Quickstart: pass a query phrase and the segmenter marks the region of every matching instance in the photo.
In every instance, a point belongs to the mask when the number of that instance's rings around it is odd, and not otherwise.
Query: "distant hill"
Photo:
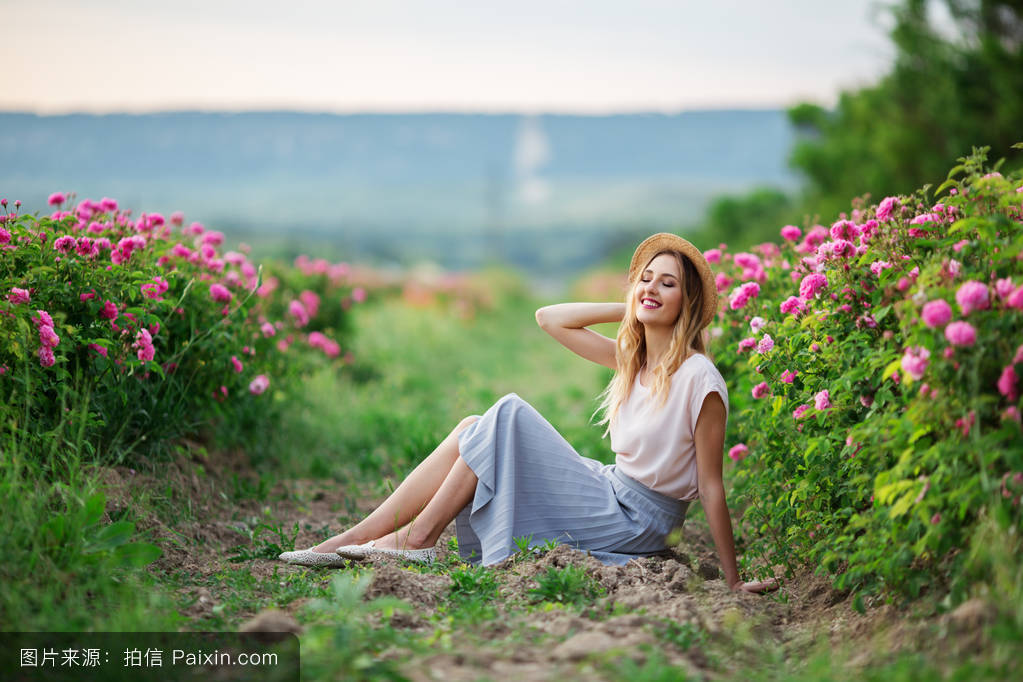
[[[448,114],[181,113],[46,116],[0,113],[0,195],[21,199],[30,210],[44,210],[49,192],[73,190],[81,197],[113,196],[126,206],[167,213],[182,209],[188,218],[246,238],[287,245],[315,240],[355,257],[407,263],[426,258],[454,268],[477,265],[496,255],[536,270],[585,265],[622,235],[653,229],[681,229],[697,220],[711,196],[759,185],[794,186],[784,163],[794,135],[782,110],[688,112],[674,115],[638,114],[604,116]]]

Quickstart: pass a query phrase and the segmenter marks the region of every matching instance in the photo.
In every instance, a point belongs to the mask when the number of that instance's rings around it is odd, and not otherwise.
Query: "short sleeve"
[[[726,409],[726,426],[729,412],[729,402],[727,389],[719,379],[711,376],[707,376],[698,384],[698,388],[693,392],[693,398],[690,408],[690,428],[694,434],[698,418],[708,395],[714,392],[718,393]]]

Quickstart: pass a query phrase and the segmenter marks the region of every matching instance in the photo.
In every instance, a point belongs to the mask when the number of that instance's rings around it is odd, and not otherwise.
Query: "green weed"
[[[602,586],[581,568],[573,565],[569,565],[562,568],[551,567],[545,574],[536,577],[539,586],[528,591],[534,602],[549,602],[577,606],[581,606],[589,603],[605,592]]]
[[[230,550],[231,554],[229,561],[246,561],[254,559],[275,559],[283,552],[293,550],[299,531],[299,526],[296,521],[289,534],[280,524],[271,525],[260,523],[249,531],[251,545],[238,545]]]

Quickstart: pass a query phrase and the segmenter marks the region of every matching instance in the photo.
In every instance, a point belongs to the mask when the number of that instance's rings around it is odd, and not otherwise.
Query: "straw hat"
[[[689,258],[700,275],[703,286],[703,313],[701,323],[701,328],[710,324],[718,311],[718,294],[714,275],[708,262],[700,250],[687,240],[670,233],[658,233],[644,240],[635,250],[629,269],[629,284],[635,283],[641,271],[657,253],[664,251],[677,251]]]

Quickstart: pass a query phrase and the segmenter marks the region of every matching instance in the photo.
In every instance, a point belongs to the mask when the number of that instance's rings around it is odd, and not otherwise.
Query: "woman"
[[[629,271],[629,286],[625,303],[565,303],[542,308],[535,313],[540,327],[579,356],[616,370],[601,404],[617,462],[610,466],[579,456],[548,422],[515,394],[505,396],[481,416],[466,417],[375,511],[354,527],[308,550],[282,553],[281,559],[303,565],[343,565],[345,560],[375,555],[392,555],[419,561],[434,560],[436,541],[454,519],[460,555],[473,563],[495,564],[518,550],[514,538],[529,537],[534,546],[551,539],[587,551],[605,563],[622,564],[633,558],[664,552],[668,534],[683,524],[689,503],[698,497],[704,507],[729,587],[755,593],[777,588],[775,581],[745,583],[738,577],[729,515],[721,477],[728,398],[724,381],[705,351],[705,328],[717,314],[718,300],[713,273],[699,249],[676,235],[661,233],[646,239],[634,252]],[[591,324],[623,322],[614,340],[586,328]]]

